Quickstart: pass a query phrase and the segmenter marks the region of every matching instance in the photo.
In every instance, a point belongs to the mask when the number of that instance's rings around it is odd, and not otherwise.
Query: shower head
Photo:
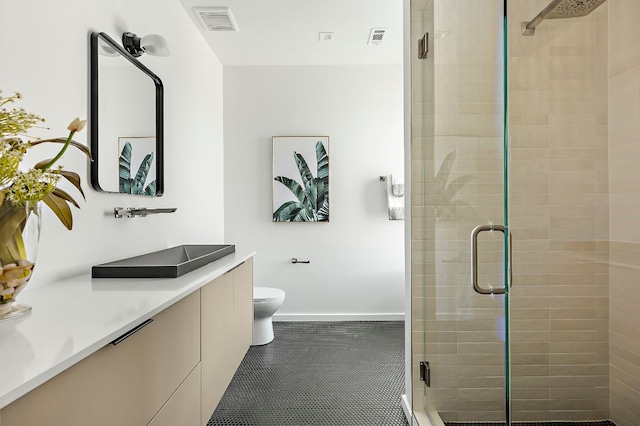
[[[553,19],[568,18],[586,16],[606,1],[607,0],[562,0],[558,2],[552,2],[557,4],[545,19]]]
[[[607,0],[552,0],[531,22],[522,22],[522,34],[528,36],[534,35],[536,26],[545,19],[558,19],[579,17],[586,16]]]

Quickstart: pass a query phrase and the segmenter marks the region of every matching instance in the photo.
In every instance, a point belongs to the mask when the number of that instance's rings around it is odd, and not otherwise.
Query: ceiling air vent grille
[[[229,8],[227,7],[208,7],[204,8],[194,8],[194,11],[198,17],[204,28],[208,31],[239,31],[237,24]]]
[[[368,43],[369,44],[377,45],[382,43],[386,35],[386,33],[388,29],[386,28],[371,28]]]

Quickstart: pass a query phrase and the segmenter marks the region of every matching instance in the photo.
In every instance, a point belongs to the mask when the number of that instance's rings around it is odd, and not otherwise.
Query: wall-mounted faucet
[[[175,212],[178,208],[168,208],[148,209],[144,207],[138,208],[131,208],[114,207],[114,215],[116,218],[129,217],[129,218],[137,216],[144,217],[150,214],[169,213]]]

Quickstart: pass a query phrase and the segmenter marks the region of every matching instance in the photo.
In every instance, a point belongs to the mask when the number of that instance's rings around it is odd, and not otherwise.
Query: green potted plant
[[[86,121],[75,118],[68,127],[69,133],[66,138],[37,139],[27,136],[27,131],[43,123],[44,118],[11,105],[21,98],[19,92],[5,98],[0,90],[0,318],[18,316],[31,308],[15,303],[15,298],[28,282],[34,268],[40,229],[41,207],[43,203],[51,209],[67,229],[72,229],[73,223],[70,203],[79,209],[78,204],[70,194],[58,187],[59,179],[65,179],[75,186],[84,198],[80,176],[76,173],[63,169],[57,162],[71,145],[81,150],[91,159],[90,153],[87,147],[72,140],[74,134],[84,128]],[[55,157],[42,160],[25,171],[20,168],[25,152],[42,143],[50,143],[63,144]]]

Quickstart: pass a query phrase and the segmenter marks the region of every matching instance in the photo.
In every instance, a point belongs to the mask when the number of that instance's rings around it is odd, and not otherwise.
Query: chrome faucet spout
[[[175,212],[178,208],[165,208],[149,209],[144,207],[138,208],[129,207],[131,208],[114,207],[114,215],[116,218],[129,217],[129,218],[139,216],[144,217],[150,214],[171,213]]]

